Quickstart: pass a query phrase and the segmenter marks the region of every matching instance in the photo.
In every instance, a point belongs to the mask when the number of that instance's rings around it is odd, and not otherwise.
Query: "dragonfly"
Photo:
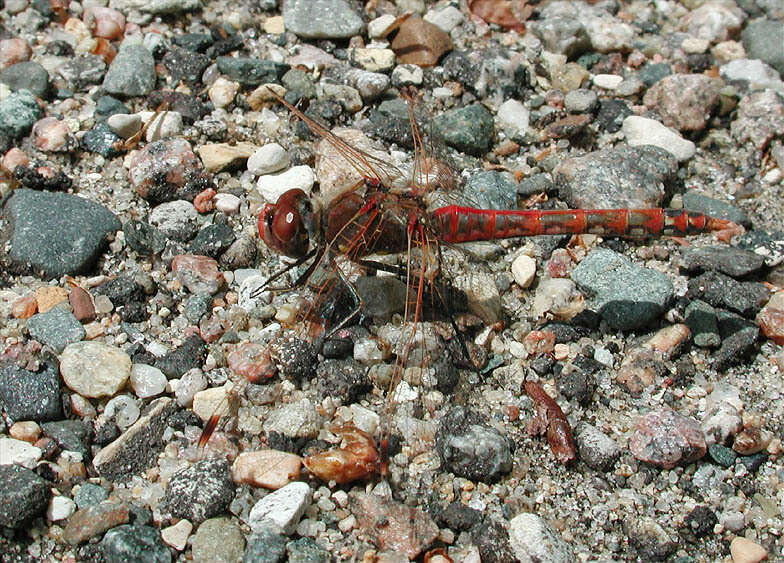
[[[250,296],[257,297],[285,273],[300,267],[304,269],[291,286],[313,285],[315,297],[303,305],[296,320],[311,328],[303,331],[312,339],[317,332],[323,340],[347,326],[362,311],[362,300],[341,264],[347,263],[400,275],[408,289],[402,323],[413,328],[403,333],[405,341],[399,348],[393,376],[387,390],[387,421],[394,403],[391,397],[416,341],[415,333],[424,316],[426,297],[436,300],[436,308],[449,309],[442,279],[441,248],[461,243],[543,235],[592,234],[609,236],[684,235],[711,231],[734,232],[739,228],[730,221],[686,210],[670,209],[615,209],[495,210],[450,203],[433,207],[444,199],[434,193],[456,189],[456,173],[427,147],[415,114],[416,94],[402,92],[408,104],[411,132],[414,145],[414,163],[408,175],[385,160],[358,149],[272,91],[270,95],[302,121],[358,173],[359,180],[326,204],[298,189],[286,190],[275,202],[265,204],[258,218],[258,234],[270,250],[294,262],[273,276]],[[335,427],[335,433],[344,438],[344,446],[305,459],[305,465],[321,479],[343,482],[369,475],[385,463],[386,436],[380,439],[381,453],[376,448],[372,437],[350,425]],[[354,307],[330,327],[321,311],[329,306],[337,287],[347,288]],[[368,258],[385,254],[403,254],[403,266],[393,266]],[[458,326],[450,319],[456,333]]]

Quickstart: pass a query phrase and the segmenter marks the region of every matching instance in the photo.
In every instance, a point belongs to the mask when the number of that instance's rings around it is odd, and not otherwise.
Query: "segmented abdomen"
[[[588,234],[638,236],[655,234],[668,235],[684,235],[693,233],[727,229],[734,224],[728,221],[707,216],[703,214],[673,209],[617,209],[595,210],[572,209],[568,210],[487,210],[456,206],[447,206],[433,212],[434,224],[441,238],[447,242],[463,242],[548,234]]]

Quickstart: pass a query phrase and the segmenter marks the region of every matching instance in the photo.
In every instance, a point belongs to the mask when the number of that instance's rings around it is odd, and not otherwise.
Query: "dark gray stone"
[[[464,478],[486,482],[494,482],[512,469],[512,441],[495,428],[488,425],[483,416],[477,412],[455,405],[442,420],[436,439],[436,449],[444,465],[444,469]]]
[[[248,541],[243,559],[243,563],[281,563],[285,560],[287,539],[286,537],[273,531],[263,530],[252,535]]]
[[[758,59],[776,69],[784,77],[784,22],[765,19],[758,19],[748,23],[741,34],[743,45],[749,59]]]
[[[244,86],[257,86],[263,83],[279,82],[282,76],[289,70],[290,66],[284,63],[250,57],[236,57],[222,56],[217,58],[217,65],[220,72]]]
[[[153,527],[142,525],[133,525],[123,524],[108,531],[100,542],[107,563],[124,563],[130,561],[141,563],[169,563],[172,558],[168,548],[162,540],[158,531]]]
[[[710,270],[717,271],[732,277],[742,277],[760,271],[765,264],[765,257],[744,249],[725,246],[697,247],[686,247],[681,251],[680,262],[680,267],[688,272],[696,272],[704,270]]]
[[[715,309],[707,303],[701,300],[693,300],[686,308],[684,312],[684,321],[691,331],[696,346],[703,347],[713,348],[721,345],[721,339],[718,329],[718,319]]]
[[[504,210],[517,209],[517,184],[506,175],[496,171],[481,171],[471,175],[463,191],[467,205],[483,209],[495,209]]]
[[[607,472],[611,470],[620,455],[620,449],[617,443],[611,438],[592,425],[585,423],[580,423],[575,430],[575,439],[579,454],[580,459],[593,469],[600,471]]]
[[[69,87],[75,90],[81,90],[87,86],[96,84],[100,84],[103,80],[107,69],[107,66],[103,58],[97,55],[88,54],[74,57],[57,67],[57,74],[63,78]]]
[[[17,465],[0,465],[0,525],[12,528],[18,528],[28,520],[45,512],[51,494],[50,489],[52,485],[30,470]]]
[[[165,505],[171,514],[175,516],[188,519],[195,523],[200,523],[207,519],[218,515],[227,509],[234,496],[235,488],[228,461],[219,458],[203,460],[189,467],[174,474],[170,479],[167,486],[164,501]]]
[[[717,272],[708,271],[695,278],[689,279],[687,297],[704,301],[715,307],[725,309],[736,312],[746,317],[750,318],[757,314],[766,303],[770,295],[770,289],[758,282],[741,282]]]
[[[58,193],[37,192],[26,189],[15,190],[4,209],[12,224],[11,247],[10,256],[14,261],[34,270],[41,270],[47,277],[58,277],[62,275],[74,275],[89,272],[105,246],[106,237],[119,229],[121,225],[116,216],[102,205],[74,195]]]
[[[85,508],[89,506],[97,505],[108,499],[108,491],[99,485],[87,482],[85,481],[74,495],[73,499],[79,509]]]
[[[99,122],[82,137],[81,144],[84,149],[99,154],[105,158],[113,158],[122,154],[123,152],[120,148],[125,139],[118,135],[104,122]]]
[[[201,367],[203,361],[206,353],[204,341],[197,335],[193,335],[187,339],[182,345],[156,360],[155,366],[162,371],[170,378],[174,378],[179,377],[191,369]]]
[[[129,97],[134,96],[144,96],[148,94],[154,89],[156,81],[155,62],[152,54],[143,45],[131,44],[122,48],[110,65],[103,82],[103,89],[110,94]]]
[[[28,319],[28,330],[31,337],[55,350],[59,355],[67,345],[81,341],[86,334],[84,328],[72,312],[64,307],[57,306],[44,313],[39,313]]]
[[[217,223],[208,225],[201,229],[193,239],[190,244],[190,253],[209,256],[217,259],[234,241],[236,236],[232,228],[225,223]]]
[[[577,284],[578,288],[589,296],[589,307],[593,310],[599,312],[603,319],[613,328],[623,330],[633,330],[643,328],[662,314],[674,296],[674,288],[669,278],[660,272],[636,265],[624,256],[609,250],[599,248],[591,252],[572,272],[572,280]]]
[[[488,151],[492,145],[495,135],[495,131],[493,118],[489,111],[481,104],[474,104],[466,107],[447,111],[434,119],[433,124],[436,134],[449,146],[471,155],[480,156]]]
[[[60,388],[60,375],[55,370],[49,369],[40,373],[31,372],[12,365],[0,367],[0,396],[7,416],[14,421],[30,421],[43,422],[61,419],[63,415]]]
[[[18,139],[28,134],[35,122],[43,116],[43,112],[37,103],[35,98],[31,92],[24,90],[13,93],[3,100],[0,101],[0,135],[9,137],[11,139]]]
[[[90,456],[90,443],[92,431],[92,427],[90,423],[79,420],[59,420],[61,421],[46,422],[41,425],[44,434],[54,440],[61,449],[72,451],[79,452],[86,461]]]
[[[0,82],[4,83],[13,91],[27,90],[39,98],[47,98],[50,91],[49,75],[45,68],[39,63],[31,61],[25,61],[14,64],[0,72]]]
[[[728,220],[748,228],[751,226],[751,222],[742,210],[728,203],[699,194],[692,191],[688,191],[683,196],[683,208],[689,211],[701,213],[708,215],[715,218]]]

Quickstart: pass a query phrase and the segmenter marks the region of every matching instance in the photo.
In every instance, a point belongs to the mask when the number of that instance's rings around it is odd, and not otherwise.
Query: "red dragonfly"
[[[401,186],[401,171],[382,160],[355,148],[272,92],[275,98],[323,139],[360,174],[361,180],[324,206],[299,189],[286,190],[276,202],[265,205],[258,219],[259,234],[270,249],[295,260],[294,265],[284,271],[311,262],[293,285],[298,287],[312,279],[317,268],[325,268],[335,274],[319,281],[315,290],[316,298],[300,311],[299,320],[331,334],[347,324],[362,309],[359,296],[336,262],[343,261],[384,269],[383,264],[365,259],[372,254],[406,253],[405,265],[393,271],[406,278],[408,290],[403,322],[416,328],[423,317],[423,297],[429,292],[445,306],[439,287],[441,245],[545,234],[592,234],[621,236],[680,235],[710,231],[731,231],[738,228],[729,221],[687,211],[670,209],[532,210],[496,210],[454,205],[430,209],[427,203],[435,189],[448,189],[455,185],[454,174],[442,162],[428,155],[413,111],[413,96],[406,94],[415,153],[413,171],[407,181]],[[317,476],[342,482],[370,474],[384,456],[375,451],[372,438],[352,427],[342,427],[336,432],[343,435],[348,445],[304,461]],[[318,312],[339,285],[348,287],[354,302],[354,310],[333,327],[323,327]],[[407,341],[398,354],[395,377],[390,384],[390,392],[397,383],[414,341],[413,331],[409,331]],[[273,277],[254,294],[259,295],[281,272]]]

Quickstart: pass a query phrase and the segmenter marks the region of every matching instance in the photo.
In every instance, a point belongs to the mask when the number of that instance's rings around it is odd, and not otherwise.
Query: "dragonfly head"
[[[269,248],[281,254],[294,258],[299,258],[306,255],[319,233],[319,213],[314,207],[310,198],[301,189],[292,189],[285,192],[280,196],[275,204],[266,204],[263,209],[258,221],[259,234]]]

